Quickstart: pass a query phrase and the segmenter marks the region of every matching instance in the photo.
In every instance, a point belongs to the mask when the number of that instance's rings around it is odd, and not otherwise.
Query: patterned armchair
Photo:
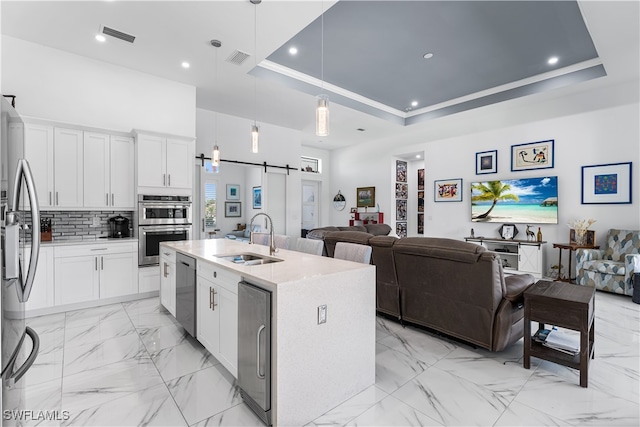
[[[605,291],[628,295],[633,295],[633,288],[632,279],[634,272],[634,258],[640,258],[640,230],[628,230],[610,229],[607,234],[604,248],[599,250],[589,249],[580,249],[576,251],[576,284],[590,286]]]

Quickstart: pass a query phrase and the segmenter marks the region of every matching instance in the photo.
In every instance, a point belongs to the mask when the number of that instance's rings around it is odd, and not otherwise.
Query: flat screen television
[[[475,182],[471,183],[471,213],[473,222],[521,223],[526,224],[558,224],[558,197],[557,176],[548,176],[546,177],[487,181]]]

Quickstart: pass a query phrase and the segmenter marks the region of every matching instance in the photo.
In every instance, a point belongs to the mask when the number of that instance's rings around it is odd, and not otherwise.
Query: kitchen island
[[[240,279],[272,293],[271,314],[271,415],[273,424],[283,426],[304,425],[375,383],[375,266],[367,265],[286,250],[281,250],[271,257],[280,261],[264,264],[238,263],[224,256],[250,253],[269,258],[268,246],[241,243],[226,239],[212,239],[161,243],[161,249],[177,252],[195,258],[198,266],[198,282],[205,281],[208,274]],[[204,294],[198,292],[197,315],[200,320],[212,303],[209,299],[201,298]],[[206,332],[207,324],[200,321],[196,337],[202,342],[201,335]],[[238,324],[229,319],[227,332],[235,330],[236,345]],[[326,306],[326,323],[320,323],[320,306]],[[226,366],[232,374],[238,360],[227,360]],[[235,303],[237,312],[237,288],[235,297],[220,302]],[[229,351],[230,359],[244,357]],[[166,267],[160,262],[161,273],[166,272]],[[228,283],[222,292],[230,291]],[[227,327],[221,323],[220,329]]]

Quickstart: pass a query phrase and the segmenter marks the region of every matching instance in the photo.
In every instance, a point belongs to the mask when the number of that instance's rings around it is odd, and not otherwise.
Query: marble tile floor
[[[361,426],[465,426],[469,425],[498,426],[529,425],[534,426],[640,426],[640,307],[628,297],[598,292],[596,296],[596,358],[591,363],[588,389],[580,388],[578,371],[533,358],[531,370],[522,368],[522,340],[503,352],[493,353],[434,335],[381,317],[377,318],[376,380],[374,385],[313,421],[308,426],[336,425]],[[187,336],[173,318],[159,306],[158,297],[137,301],[28,319],[27,323],[41,336],[41,351],[36,363],[24,378],[26,409],[68,411],[70,419],[56,422],[32,422],[25,425],[124,426],[143,425],[176,426],[255,426],[262,425],[242,401],[233,378],[198,342]]]

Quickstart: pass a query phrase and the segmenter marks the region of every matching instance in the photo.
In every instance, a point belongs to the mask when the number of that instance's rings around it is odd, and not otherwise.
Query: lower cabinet
[[[237,345],[238,323],[237,315],[238,311],[237,286],[241,279],[238,275],[205,263],[198,263],[197,288],[197,338],[214,357],[235,377],[237,377]]]
[[[50,307],[54,305],[54,247],[41,247],[38,259],[38,264],[30,296],[28,300],[25,304],[25,310],[35,310]],[[25,259],[22,266],[23,270],[23,276],[26,276],[30,260],[30,247],[25,247]]]
[[[155,291],[160,291],[160,274],[156,266],[138,268],[138,293],[143,293]]]
[[[161,248],[160,265],[160,303],[175,317],[176,315],[176,252],[165,248]]]
[[[55,305],[60,305],[84,302],[104,298],[108,298],[133,294],[137,294],[137,251],[134,243],[126,243],[122,244],[64,246],[54,247],[55,269],[54,295]]]

